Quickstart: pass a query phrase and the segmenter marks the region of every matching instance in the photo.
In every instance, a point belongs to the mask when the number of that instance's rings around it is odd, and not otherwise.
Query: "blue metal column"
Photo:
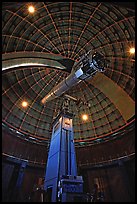
[[[57,194],[58,184],[59,178],[63,175],[68,175],[77,176],[77,169],[75,152],[73,133],[73,129],[72,120],[73,114],[70,113],[64,110],[56,117],[56,118],[53,124],[52,136],[50,146],[48,158],[47,163],[45,179],[44,186],[44,188],[47,192],[50,188],[51,196],[51,202],[56,202],[57,200]]]
[[[14,170],[12,175],[9,187],[9,200],[7,201],[12,202],[16,202],[20,201],[19,202],[23,200],[22,193],[22,187],[23,179],[25,171],[27,165],[27,161],[18,161],[18,160],[16,161],[20,163],[16,165],[18,166],[15,165],[14,168]]]

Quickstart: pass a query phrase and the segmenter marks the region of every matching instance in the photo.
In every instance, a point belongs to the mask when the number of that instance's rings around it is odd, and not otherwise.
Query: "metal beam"
[[[58,61],[61,60],[66,59],[61,56],[52,54],[51,54],[36,52],[20,52],[16,53],[7,53],[2,55],[2,71],[10,71],[14,69],[18,69],[23,68],[30,66],[48,67],[60,69],[65,70],[67,71],[65,66],[64,66]]]

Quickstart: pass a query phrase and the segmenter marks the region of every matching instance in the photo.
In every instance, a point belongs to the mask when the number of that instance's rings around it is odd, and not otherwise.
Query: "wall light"
[[[22,107],[24,107],[24,108],[28,106],[28,102],[24,101],[22,103]]]
[[[31,13],[34,13],[35,12],[35,8],[31,5],[28,7],[28,11]]]
[[[82,117],[83,120],[86,121],[88,120],[88,115],[87,114],[83,114]]]
[[[129,49],[130,54],[134,54],[135,52],[135,48],[130,48],[130,51]]]

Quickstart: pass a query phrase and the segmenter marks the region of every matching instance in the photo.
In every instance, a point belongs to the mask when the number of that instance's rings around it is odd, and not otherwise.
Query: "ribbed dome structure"
[[[107,61],[107,65],[105,72],[96,74],[94,78],[83,81],[66,93],[91,105],[84,105],[78,106],[75,102],[71,101],[70,107],[75,116],[73,120],[74,130],[74,138],[77,145],[85,145],[115,138],[119,132],[123,133],[134,120],[135,110],[135,54],[130,54],[129,49],[135,46],[135,11],[133,3],[103,2],[34,2],[30,3],[26,2],[3,2],[2,15],[2,35],[3,61],[2,65],[3,69],[2,80],[2,119],[3,125],[11,129],[22,137],[38,142],[47,143],[51,139],[52,125],[53,120],[61,109],[64,97],[60,97],[43,106],[41,103],[42,98],[56,85],[67,77],[73,69],[73,64],[77,63],[87,51],[100,52],[104,55]],[[32,14],[27,11],[28,5],[33,5],[36,11]],[[88,120],[84,122],[80,116],[84,113],[88,114]],[[24,108],[21,104],[24,99],[28,102],[28,107]]]

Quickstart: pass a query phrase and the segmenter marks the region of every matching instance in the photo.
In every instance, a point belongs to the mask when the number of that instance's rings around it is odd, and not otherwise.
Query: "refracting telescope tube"
[[[85,57],[83,57],[80,63],[80,67],[77,70],[73,71],[72,72],[69,76],[53,88],[42,100],[42,104],[44,104],[60,96],[70,89],[70,88],[79,83],[83,80],[84,80],[92,76],[92,77],[98,72],[103,72],[104,70],[105,64],[105,60],[103,55],[97,52],[96,51],[93,55],[89,54],[90,55],[85,55]]]

